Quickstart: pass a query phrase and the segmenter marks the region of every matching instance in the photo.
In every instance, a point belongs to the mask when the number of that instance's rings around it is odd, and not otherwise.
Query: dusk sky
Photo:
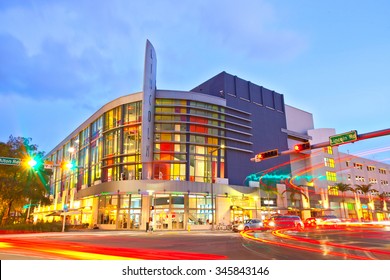
[[[283,94],[285,103],[313,114],[315,128],[335,128],[337,133],[353,130],[363,133],[390,128],[390,2],[385,0],[369,1],[256,0],[250,1],[219,0],[215,1],[129,1],[122,0],[106,1],[52,1],[0,1],[0,141],[6,142],[10,135],[28,137],[43,151],[48,152],[102,106],[115,98],[142,90],[144,50],[147,38],[154,45],[157,55],[157,89],[189,90],[223,71]],[[390,163],[390,136],[343,145],[341,150],[359,154],[370,151],[367,157]]]

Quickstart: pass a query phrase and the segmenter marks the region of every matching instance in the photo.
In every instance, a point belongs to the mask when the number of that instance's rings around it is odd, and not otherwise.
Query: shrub
[[[5,225],[0,227],[0,232],[3,233],[24,233],[45,232],[61,232],[62,230],[62,222],[55,222],[47,223],[41,222],[33,224],[29,223],[22,223]]]

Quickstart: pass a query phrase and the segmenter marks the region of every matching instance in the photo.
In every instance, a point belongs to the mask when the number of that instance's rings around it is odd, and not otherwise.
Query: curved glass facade
[[[157,180],[178,180],[200,182],[210,182],[210,178],[225,178],[224,159],[225,150],[212,151],[225,144],[225,116],[223,107],[201,102],[186,100],[156,99],[155,119],[153,175],[150,179]],[[141,151],[142,132],[141,128],[142,120],[142,112],[141,101],[114,107],[100,116],[73,138],[60,149],[50,155],[49,159],[58,163],[69,160],[74,160],[78,167],[77,171],[64,172],[59,165],[53,175],[55,184],[60,182],[61,189],[58,188],[58,183],[53,185],[54,196],[68,184],[71,190],[74,186],[79,190],[98,183],[123,180],[140,180],[142,172]]]
[[[80,222],[124,229],[137,229],[151,217],[155,220],[155,227],[163,229],[184,229],[187,222],[196,225],[206,225],[213,220],[211,198],[209,184],[217,178],[225,178],[225,150],[219,147],[226,145],[226,118],[225,107],[199,101],[180,99],[157,98],[155,102],[154,140],[152,175],[148,180],[158,181],[190,182],[202,184],[202,189],[196,192],[182,188],[181,192],[166,191],[164,187],[154,191],[151,199],[149,193],[140,187],[131,187],[133,191],[121,192],[118,186],[116,191],[99,192],[97,186],[122,181],[142,182],[142,171],[143,163],[141,159],[142,135],[142,100],[131,102],[117,102],[115,106],[104,107],[92,117],[48,155],[47,159],[55,163],[50,183],[53,201],[52,210],[62,210],[66,204],[69,209],[76,210],[76,218],[80,214]],[[70,170],[64,167],[70,160],[78,167]],[[90,195],[80,197],[79,192],[93,190]],[[145,211],[146,205],[153,205],[154,211]]]

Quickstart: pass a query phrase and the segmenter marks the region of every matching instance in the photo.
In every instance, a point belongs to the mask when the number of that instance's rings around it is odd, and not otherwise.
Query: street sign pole
[[[358,135],[356,130],[352,130],[352,131],[336,135],[330,136],[328,141],[315,144],[312,144],[310,147],[311,150],[331,146],[337,146],[354,142],[368,139],[390,135],[390,128],[381,130],[370,132]],[[296,154],[296,152],[294,149],[280,152],[278,155],[281,156],[293,154]],[[255,157],[250,159],[252,161],[257,162],[261,161]]]

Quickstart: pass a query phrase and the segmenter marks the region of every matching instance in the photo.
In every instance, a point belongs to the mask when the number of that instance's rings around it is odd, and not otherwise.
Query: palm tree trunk
[[[269,198],[270,196],[268,192],[267,193],[267,215],[269,219],[271,217],[270,213]]]
[[[345,202],[344,191],[342,194],[343,199],[342,200],[344,215],[345,220],[347,218],[345,206]]]

